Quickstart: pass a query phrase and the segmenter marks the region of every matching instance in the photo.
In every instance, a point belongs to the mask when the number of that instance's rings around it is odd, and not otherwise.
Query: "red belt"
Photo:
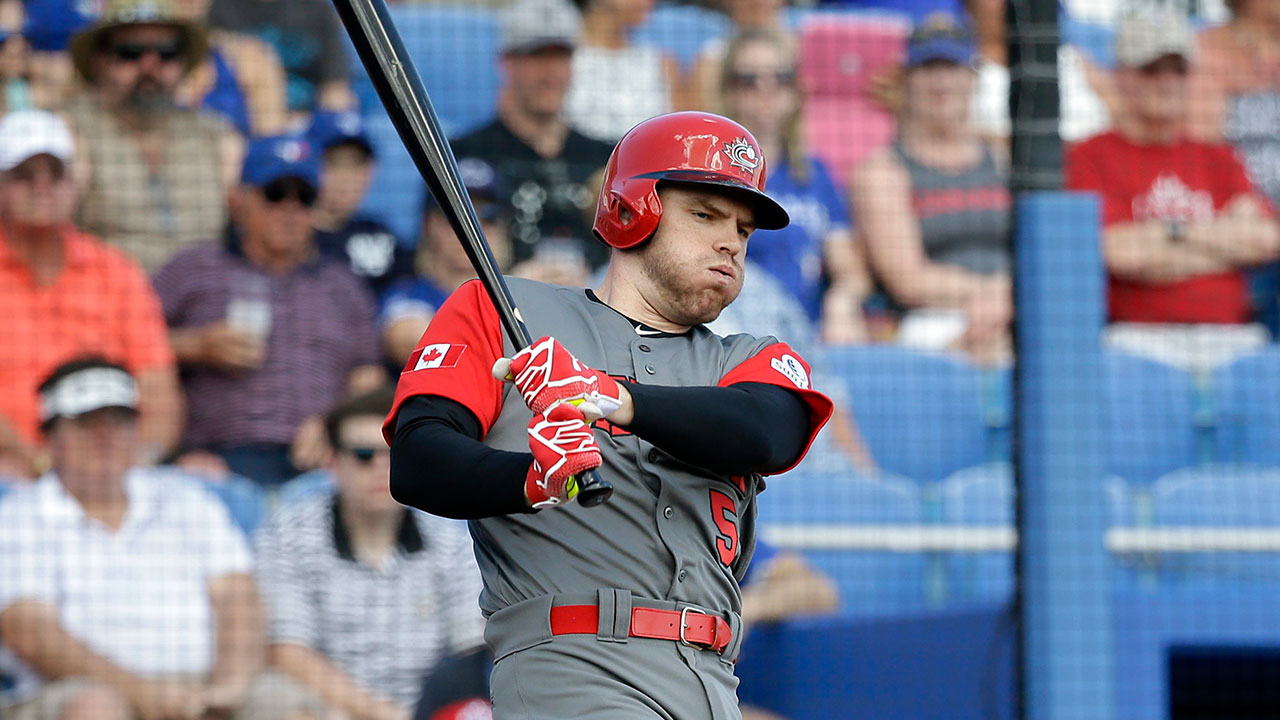
[[[689,607],[679,611],[637,607],[632,609],[629,636],[634,637],[669,640],[699,649],[712,649],[721,654],[731,641],[730,625],[720,616],[706,614]],[[599,607],[594,605],[552,606],[550,614],[550,626],[553,635],[574,634],[594,634],[598,633]]]

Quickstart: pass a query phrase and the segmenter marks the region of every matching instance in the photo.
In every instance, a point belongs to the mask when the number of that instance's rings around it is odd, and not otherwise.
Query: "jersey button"
[[[687,577],[688,574],[686,569],[681,569],[678,574],[677,579],[679,582],[683,582]]]
[[[652,375],[656,373],[656,366],[652,363],[647,363],[644,367],[646,373]]]
[[[656,463],[658,459],[658,451],[655,449],[651,449],[647,456],[648,461],[652,463]]]
[[[638,349],[643,352],[650,352],[651,349],[649,345],[642,343],[638,345]]]
[[[668,519],[672,518],[674,514],[673,507],[667,506],[663,512],[664,517]]]

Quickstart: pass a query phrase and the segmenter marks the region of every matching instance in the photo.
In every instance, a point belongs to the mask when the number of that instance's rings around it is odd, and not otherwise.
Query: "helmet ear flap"
[[[639,245],[648,239],[656,230],[662,211],[661,203],[656,189],[657,183],[651,179],[637,180],[633,179],[625,182],[623,187],[605,190],[602,196],[604,213],[599,213],[595,229],[597,237],[613,247],[625,249]],[[651,186],[646,189],[643,184]]]

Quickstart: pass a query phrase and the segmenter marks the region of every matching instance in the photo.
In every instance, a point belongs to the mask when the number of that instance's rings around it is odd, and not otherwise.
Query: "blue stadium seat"
[[[794,472],[772,480],[760,498],[759,523],[766,538],[780,526],[832,525],[849,526],[876,524],[919,524],[923,519],[920,488],[910,479],[885,475],[866,477],[831,474],[811,475]],[[841,594],[841,613],[852,616],[883,616],[910,613],[924,608],[924,561],[922,553],[832,549],[804,549],[803,554],[814,566],[834,579]]]
[[[972,365],[947,357],[922,353],[893,346],[883,345],[833,349],[826,354],[826,367],[847,384],[855,418],[873,456],[884,470],[925,482],[939,481],[957,470],[987,462],[988,431],[984,411],[983,373]]]
[[[499,85],[498,62],[499,33],[496,14],[491,10],[460,5],[414,4],[395,4],[391,11],[407,50],[412,58],[447,136],[458,137],[494,116]],[[379,165],[362,209],[381,218],[409,245],[416,244],[421,202],[425,187],[418,172],[376,97],[360,91],[361,83],[368,85],[367,74],[353,54],[353,75],[362,98],[368,130],[378,151]]]
[[[634,31],[633,38],[634,42],[659,47],[674,56],[685,70],[691,68],[705,45],[711,41],[728,38],[732,25],[724,14],[692,5],[661,5],[652,11],[646,21]]]
[[[234,522],[247,536],[251,536],[266,516],[267,506],[264,491],[255,483],[249,479],[237,476],[232,476],[216,481],[201,480],[202,484],[219,498],[227,508]]]
[[[317,470],[302,474],[281,486],[276,497],[276,505],[281,508],[296,505],[318,495],[332,493],[335,489],[332,473],[325,470]]]
[[[938,487],[941,521],[945,524],[985,527],[1012,527],[1015,523],[1016,496],[1012,464],[1000,462],[964,469],[945,479]],[[1014,561],[1012,552],[949,553],[947,576],[947,597],[952,605],[970,605],[1005,601],[1011,598],[1014,588]],[[1122,479],[1117,477],[1104,479],[1104,495],[1097,510],[1106,513],[1109,526],[1131,525],[1133,514],[1130,492]]]
[[[1219,428],[1218,459],[1227,462],[1241,462],[1280,466],[1280,349],[1272,347],[1260,353],[1244,357],[1216,371],[1211,378],[1210,391],[1215,405]]]
[[[1108,447],[1109,471],[1131,483],[1148,483],[1173,470],[1194,465],[1202,459],[1198,447],[1197,390],[1192,376],[1184,370],[1162,363],[1118,352],[1103,352],[1104,387],[1104,420]]]

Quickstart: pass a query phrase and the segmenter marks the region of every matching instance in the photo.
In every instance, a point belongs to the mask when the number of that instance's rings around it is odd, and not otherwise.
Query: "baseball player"
[[[742,286],[745,249],[753,229],[785,227],[788,214],[765,194],[765,160],[753,135],[736,123],[713,114],[690,112],[660,116],[639,124],[618,143],[606,167],[593,233],[612,250],[605,280],[595,291],[510,279],[511,290],[537,342],[517,354],[504,338],[497,315],[477,280],[463,285],[442,305],[405,367],[383,433],[392,447],[392,492],[401,502],[434,513],[469,520],[485,586],[479,601],[488,621],[485,639],[496,655],[491,691],[495,718],[739,718],[733,665],[741,640],[739,586],[754,547],[756,499],[765,475],[783,472],[799,462],[832,410],[830,399],[810,387],[808,364],[783,342],[744,335],[718,337],[703,326],[734,300]],[[574,503],[577,475],[594,468],[616,488],[610,501],[592,509]]]

